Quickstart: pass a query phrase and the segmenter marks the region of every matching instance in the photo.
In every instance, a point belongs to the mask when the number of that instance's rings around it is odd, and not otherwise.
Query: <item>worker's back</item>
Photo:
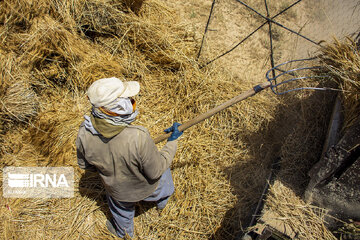
[[[158,180],[163,172],[168,168],[176,151],[176,142],[171,143],[161,152],[158,151],[148,132],[144,127],[129,125],[117,135],[110,139],[106,139],[100,135],[94,135],[82,124],[79,131],[77,140],[78,156],[79,165],[85,169],[86,162],[81,160],[86,159],[87,163],[96,167],[108,193],[115,199],[119,201],[134,202],[140,201],[150,195],[156,188],[158,184]]]

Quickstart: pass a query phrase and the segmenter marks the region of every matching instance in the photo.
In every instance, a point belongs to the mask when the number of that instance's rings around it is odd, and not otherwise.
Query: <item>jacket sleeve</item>
[[[78,164],[80,168],[91,171],[97,171],[95,166],[91,165],[85,158],[84,148],[83,147],[80,136],[80,130],[76,140],[76,144],[77,158]]]
[[[148,132],[142,134],[139,149],[139,154],[141,159],[141,163],[143,171],[146,177],[151,180],[158,180],[165,171],[165,170],[169,168],[175,155],[177,147],[177,140],[167,142],[163,148],[159,151],[156,146],[153,140]]]

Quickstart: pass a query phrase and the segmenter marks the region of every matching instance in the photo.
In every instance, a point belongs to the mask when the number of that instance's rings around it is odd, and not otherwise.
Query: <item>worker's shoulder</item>
[[[80,125],[79,128],[79,130],[82,129],[86,128],[85,127],[85,120],[83,120]]]
[[[145,127],[138,125],[129,125],[128,127],[127,125],[127,130],[130,131],[139,131],[143,133],[149,134],[149,132]]]
[[[85,129],[86,131],[85,126],[85,121],[84,121],[80,124],[78,132],[78,135],[82,133],[84,133]]]

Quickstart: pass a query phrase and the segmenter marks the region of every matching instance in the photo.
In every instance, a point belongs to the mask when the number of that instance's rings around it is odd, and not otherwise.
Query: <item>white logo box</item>
[[[5,167],[3,170],[3,197],[8,198],[70,198],[74,196],[74,171],[72,167]]]

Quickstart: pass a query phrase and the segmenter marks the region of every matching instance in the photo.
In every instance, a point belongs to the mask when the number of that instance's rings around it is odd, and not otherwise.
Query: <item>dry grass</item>
[[[333,43],[326,46],[322,49],[322,53],[321,58],[324,64],[328,71],[328,74],[331,75],[338,84],[340,88],[344,91],[342,95],[343,99],[343,103],[345,108],[345,126],[347,127],[351,125],[355,120],[358,116],[360,109],[359,97],[360,85],[360,57],[359,46],[351,39],[341,42],[339,40],[335,39]]]
[[[60,89],[53,89],[56,91],[51,91],[46,99],[48,101],[42,101],[42,109],[39,111],[36,123],[28,128],[29,132],[26,135],[26,139],[33,144],[42,155],[51,159],[48,163],[51,166],[67,165],[74,166],[77,162],[73,160],[69,162],[76,154],[76,150],[74,144],[77,133],[74,129],[78,129],[83,120],[82,116],[89,111],[89,108],[87,98],[84,94],[79,94],[75,92],[63,91]]]
[[[318,208],[305,203],[301,198],[304,188],[308,182],[308,178],[307,174],[313,164],[318,160],[326,130],[322,125],[328,121],[329,111],[323,108],[330,99],[325,96],[301,93],[297,93],[295,96],[303,95],[301,99],[300,111],[296,112],[296,108],[293,109],[291,115],[295,118],[299,119],[294,125],[293,131],[285,137],[281,147],[281,170],[278,176],[278,181],[272,186],[265,206],[265,210],[272,213],[275,219],[287,225],[297,234],[299,239],[337,239],[326,227],[325,217],[329,217],[325,209]],[[329,75],[329,79],[335,80],[338,85],[343,91],[341,95],[343,99],[345,119],[345,127],[349,126],[352,122],[359,114],[359,105],[358,101],[359,97],[360,64],[359,51],[355,43],[352,40],[348,39],[342,42],[337,40],[323,47],[320,58],[325,69],[325,74]],[[305,101],[308,97],[317,99],[318,106],[310,106],[307,104],[314,104],[314,99],[311,101]],[[322,113],[321,115],[313,114],[317,112]]]
[[[267,199],[265,210],[272,212],[274,220],[279,220],[286,223],[297,235],[297,239],[306,239],[311,240],[324,239],[328,240],[332,239],[334,240],[337,238],[325,227],[325,222],[326,210],[306,204],[302,199],[295,195],[293,191],[277,180],[271,188],[270,193]]]
[[[38,103],[36,94],[30,87],[28,83],[21,81],[16,81],[7,88],[5,92],[4,96],[0,101],[2,105],[1,111],[5,116],[2,117],[2,119],[7,120],[17,120],[23,122],[31,117],[36,116],[37,112],[37,107]]]
[[[2,121],[10,121],[12,126],[1,123],[5,131],[1,133],[1,166],[73,166],[75,170],[75,197],[70,199],[1,199],[0,216],[3,220],[0,229],[1,239],[113,239],[107,231],[104,223],[109,214],[104,197],[104,189],[96,176],[87,174],[77,168],[74,140],[79,126],[90,106],[85,97],[85,89],[98,78],[115,76],[139,81],[142,88],[137,100],[140,112],[139,117],[135,123],[147,127],[154,137],[175,121],[183,122],[264,81],[263,73],[268,67],[266,45],[260,41],[262,35],[253,40],[258,49],[242,59],[241,77],[234,77],[223,72],[223,65],[214,65],[204,70],[199,70],[195,59],[197,43],[194,39],[194,33],[186,29],[177,15],[162,2],[155,0],[146,0],[138,14],[131,13],[128,8],[116,1],[84,0],[60,1],[39,1],[5,0],[0,2],[0,45],[1,66],[0,95],[3,106],[0,113]],[[232,239],[246,222],[251,214],[252,207],[258,200],[272,159],[281,154],[290,167],[285,169],[287,174],[304,159],[310,164],[315,161],[326,123],[326,114],[317,111],[327,105],[330,97],[326,95],[299,94],[278,98],[269,92],[263,92],[255,97],[241,103],[186,131],[179,144],[179,149],[172,165],[172,171],[176,190],[167,207],[160,214],[153,208],[147,209],[142,205],[137,206],[138,215],[135,219],[135,239]],[[302,169],[291,182],[296,183],[298,175],[303,184],[306,170]],[[306,136],[306,146],[294,153],[292,147],[301,146]],[[288,20],[296,19],[296,15],[284,17]],[[272,11],[281,9],[281,4],[276,6]],[[19,119],[29,124],[17,124]],[[285,141],[288,147],[281,147]]]
[[[4,54],[0,51],[0,70],[1,68],[0,80],[0,133],[5,131],[13,126],[14,123],[27,123],[29,120],[37,115],[38,105],[38,99],[29,82],[29,75],[19,67],[19,63],[14,55],[15,54]]]

